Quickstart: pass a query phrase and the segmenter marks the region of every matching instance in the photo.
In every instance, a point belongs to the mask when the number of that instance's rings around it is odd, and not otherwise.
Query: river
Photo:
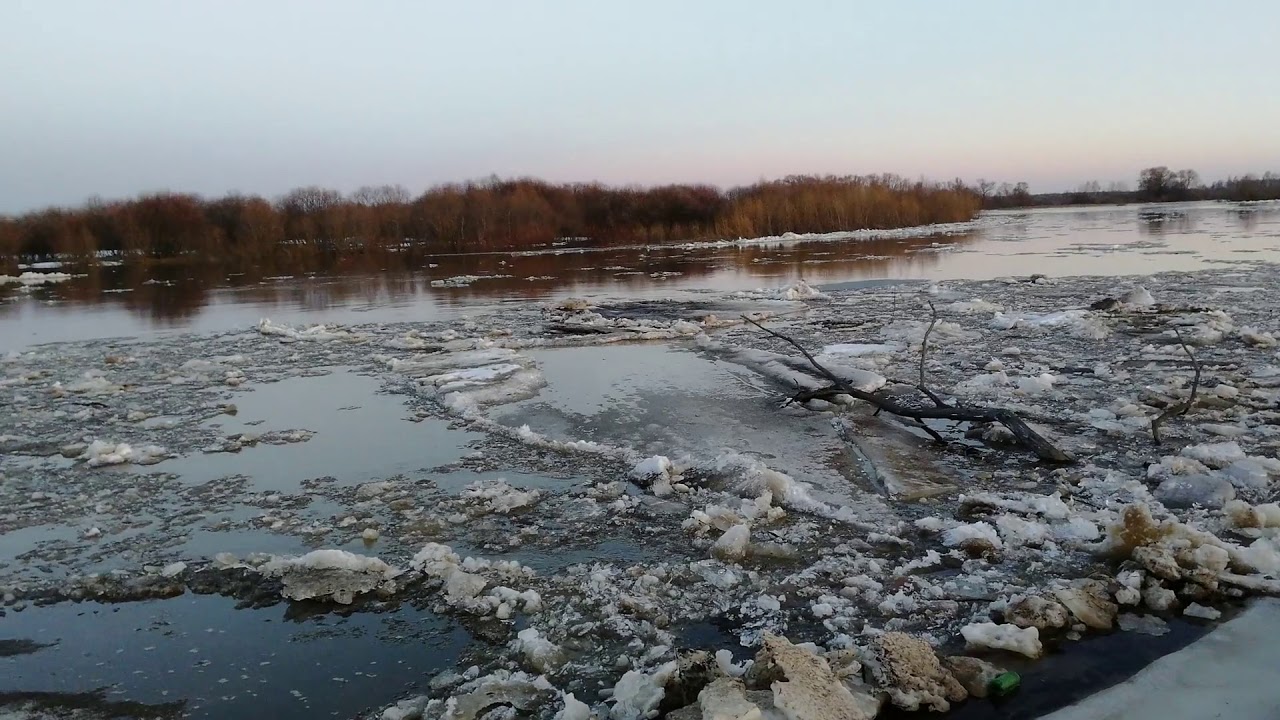
[[[999,211],[943,233],[821,238],[432,257],[411,269],[392,262],[261,268],[206,263],[23,268],[73,275],[60,283],[0,287],[0,715],[7,717],[382,717],[409,717],[456,692],[462,718],[556,713],[568,694],[629,718],[609,689],[627,669],[645,676],[688,650],[727,651],[726,664],[751,659],[765,632],[829,648],[858,645],[885,628],[931,638],[946,652],[962,652],[956,631],[1017,599],[1116,571],[1096,555],[1126,504],[1150,502],[1162,468],[1188,462],[1171,447],[1206,448],[1204,474],[1249,503],[1268,501],[1276,447],[1265,400],[1275,395],[1273,291],[1280,254],[1280,204],[1205,204]],[[959,434],[940,448],[913,425],[815,400],[804,408],[779,402],[816,377],[737,317],[745,313],[789,329],[848,379],[871,388],[917,372],[969,402],[1010,404],[1087,462],[1058,469],[1001,444],[992,427]],[[988,655],[1024,675],[1024,693],[999,703],[969,700],[959,718],[1034,718],[1127,677],[1216,627],[1170,607],[1122,610],[1135,632],[1095,633],[1058,626],[1045,632],[1045,659]],[[1191,368],[1159,322],[1176,316],[1202,359],[1214,403],[1167,424],[1168,449],[1152,449],[1148,429],[1158,398],[1184,391]],[[1169,502],[1168,518],[1222,532],[1217,516]],[[1230,618],[1244,603],[1177,585]],[[1240,445],[1220,463],[1224,437]]]

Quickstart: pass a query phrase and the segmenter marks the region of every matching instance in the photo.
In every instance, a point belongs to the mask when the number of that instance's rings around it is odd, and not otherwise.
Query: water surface
[[[322,259],[246,267],[211,263],[129,264],[83,269],[83,276],[57,286],[23,290],[13,285],[0,289],[0,351],[46,341],[137,335],[177,330],[218,331],[248,327],[264,316],[289,323],[357,323],[426,320],[460,316],[471,309],[576,296],[672,297],[709,290],[722,292],[784,286],[802,278],[820,285],[884,279],[981,279],[1039,273],[1053,276],[1138,274],[1162,270],[1196,270],[1226,262],[1280,261],[1280,203],[1188,203],[999,211],[986,213],[968,234],[870,240],[818,241],[798,240],[736,246],[709,244],[676,247],[624,248],[434,256],[408,263],[401,257]],[[464,287],[440,287],[432,284],[467,275],[483,277]]]

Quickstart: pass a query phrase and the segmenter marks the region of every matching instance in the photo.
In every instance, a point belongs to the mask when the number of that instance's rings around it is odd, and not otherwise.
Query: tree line
[[[49,208],[14,216],[0,216],[0,257],[84,260],[109,256],[168,258],[187,256],[249,260],[321,253],[336,255],[385,252],[432,253],[522,249],[558,244],[653,243],[867,229],[882,229],[970,220],[981,210],[979,194],[959,181],[937,183],[886,175],[867,176],[797,176],[726,190],[707,185],[683,185],[611,187],[596,183],[554,184],[534,179],[500,179],[436,186],[415,197],[401,186],[364,187],[348,194],[321,187],[297,188],[273,200],[235,193],[212,199],[186,193],[162,192],[111,202],[95,199],[75,208]]]
[[[1209,184],[1202,183],[1198,172],[1192,169],[1172,170],[1166,166],[1145,168],[1138,174],[1136,190],[1123,182],[1113,182],[1104,188],[1099,181],[1090,181],[1069,192],[1032,194],[1027,183],[1008,184],[978,179],[975,187],[986,209],[1044,206],[1051,206],[1216,200],[1245,202],[1280,199],[1280,173],[1268,172],[1260,176],[1251,174],[1219,180]]]

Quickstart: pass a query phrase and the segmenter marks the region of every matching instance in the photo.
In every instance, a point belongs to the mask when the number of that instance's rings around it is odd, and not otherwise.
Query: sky
[[[0,0],[0,213],[171,189],[216,196],[232,190],[274,196],[294,187],[314,184],[349,191],[363,185],[400,183],[416,194],[433,184],[499,175],[613,183],[707,182],[727,187],[796,173],[889,174],[1030,182],[1033,191],[1067,190],[1089,180],[1134,182],[1141,167],[1195,168],[1204,179],[1280,169],[1280,85],[1274,70],[1280,4],[1272,0],[1026,2],[666,0],[623,1],[237,0]]]

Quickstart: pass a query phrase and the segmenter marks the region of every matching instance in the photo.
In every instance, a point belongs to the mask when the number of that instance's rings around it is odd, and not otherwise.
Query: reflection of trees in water
[[[1140,233],[1147,235],[1183,234],[1193,232],[1196,224],[1191,213],[1182,211],[1168,211],[1160,209],[1145,209],[1138,212],[1138,228]]]
[[[336,259],[317,254],[301,254],[289,260],[262,263],[142,262],[78,269],[84,276],[45,290],[65,303],[84,305],[117,305],[159,324],[181,325],[212,303],[286,304],[312,311],[355,305],[374,307],[431,299],[451,304],[489,298],[540,300],[561,293],[611,286],[623,292],[672,287],[739,288],[744,277],[759,278],[759,286],[782,284],[777,278],[803,277],[812,282],[917,276],[941,262],[933,246],[965,244],[976,238],[972,235],[837,242],[802,242],[783,245],[684,249],[668,247],[522,255],[489,254],[413,257],[393,253]],[[462,275],[490,276],[464,288],[432,288],[431,281]],[[663,280],[661,273],[680,273]]]

